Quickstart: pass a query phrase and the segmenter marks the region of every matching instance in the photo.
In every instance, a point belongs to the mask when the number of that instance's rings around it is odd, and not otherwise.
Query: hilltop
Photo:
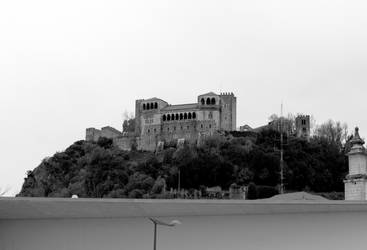
[[[100,138],[97,142],[79,141],[74,143],[65,150],[45,159],[34,170],[28,171],[22,188],[18,196],[59,197],[69,197],[73,194],[83,197],[171,198],[170,193],[164,191],[178,188],[178,169],[181,174],[181,187],[187,190],[201,190],[204,196],[205,187],[219,186],[226,191],[231,184],[246,185],[253,183],[259,186],[267,186],[266,194],[258,194],[262,198],[268,197],[277,193],[268,189],[277,190],[279,179],[279,132],[272,130],[266,130],[259,133],[243,132],[233,132],[207,138],[201,146],[186,144],[179,148],[167,145],[163,150],[158,153],[138,151],[124,151],[117,148],[110,139]],[[345,155],[345,145],[331,141],[324,137],[314,136],[309,140],[293,137],[285,137],[285,186],[287,190],[317,192],[343,192],[343,179],[347,171],[347,161]]]

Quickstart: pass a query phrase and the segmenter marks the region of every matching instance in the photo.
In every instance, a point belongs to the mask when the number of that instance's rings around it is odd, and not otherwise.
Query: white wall
[[[241,249],[260,250],[279,249],[283,250],[324,249],[342,250],[349,249],[365,249],[367,225],[367,213],[359,213],[321,213],[258,215],[230,216],[194,216],[177,218],[183,223],[173,228],[159,227],[158,234],[158,245],[157,250],[185,250],[189,249],[202,250],[237,250]],[[68,249],[73,250],[116,250],[138,250],[153,249],[153,226],[147,218],[139,218],[117,219],[69,219],[17,220],[0,220],[0,250],[64,250]],[[163,218],[168,221],[172,218]]]

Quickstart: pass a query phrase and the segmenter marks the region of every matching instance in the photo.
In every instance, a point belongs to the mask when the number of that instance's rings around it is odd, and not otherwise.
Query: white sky
[[[75,141],[84,138],[86,127],[99,127],[110,125],[120,129],[123,111],[133,112],[135,99],[154,97],[162,98],[172,104],[196,102],[196,95],[211,91],[234,92],[237,97],[237,126],[247,123],[252,126],[262,126],[272,113],[279,113],[281,99],[285,105],[285,112],[313,114],[318,124],[330,118],[347,122],[351,131],[357,124],[360,128],[362,137],[367,135],[366,105],[367,81],[367,5],[365,1],[311,0],[201,1],[197,0],[173,1],[44,1],[34,0],[30,1],[0,1],[0,117],[1,143],[0,188],[10,187],[10,195],[16,194],[20,190],[26,170],[34,169],[43,158],[64,149]]]

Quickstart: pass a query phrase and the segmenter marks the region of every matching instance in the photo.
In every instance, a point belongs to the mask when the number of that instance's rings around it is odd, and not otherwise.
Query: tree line
[[[110,139],[102,138],[97,142],[78,141],[74,143],[65,150],[43,160],[39,166],[32,171],[28,171],[22,188],[18,196],[65,197],[69,197],[73,194],[83,197],[148,198],[170,198],[166,190],[177,189],[180,175],[180,188],[191,190],[205,190],[205,187],[213,187],[218,186],[227,191],[231,184],[246,186],[255,185],[262,187],[267,192],[259,198],[263,198],[275,193],[279,186],[280,135],[278,131],[269,129],[259,133],[245,132],[232,132],[207,138],[199,145],[194,145],[186,143],[181,147],[177,148],[170,144],[160,152],[123,151],[115,147]],[[352,136],[344,136],[345,129],[341,129],[342,125],[337,122],[329,121],[316,129],[312,137],[308,140],[292,136],[284,135],[284,165],[285,187],[288,191],[330,192],[340,192],[344,191],[343,180],[348,170],[347,159],[345,154],[348,150],[348,141]]]

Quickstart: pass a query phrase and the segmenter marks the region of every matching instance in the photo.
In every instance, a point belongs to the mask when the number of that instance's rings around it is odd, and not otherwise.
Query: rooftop
[[[163,108],[162,107],[162,111],[168,111],[179,110],[190,109],[190,110],[198,108],[198,104],[196,103],[192,103],[190,104],[186,104],[170,105]]]
[[[204,94],[198,95],[201,96],[207,96],[208,95],[213,96],[213,95],[217,96],[217,94],[213,92],[209,92]]]
[[[250,201],[246,200],[171,200],[127,199],[92,199],[80,198],[76,199],[68,198],[32,198],[10,197],[2,197],[0,200],[0,220],[5,219],[56,219],[79,218],[109,218],[142,217],[187,216],[232,215],[269,214],[300,213],[363,212],[367,212],[367,202],[360,202],[308,200],[285,201],[263,200]]]

